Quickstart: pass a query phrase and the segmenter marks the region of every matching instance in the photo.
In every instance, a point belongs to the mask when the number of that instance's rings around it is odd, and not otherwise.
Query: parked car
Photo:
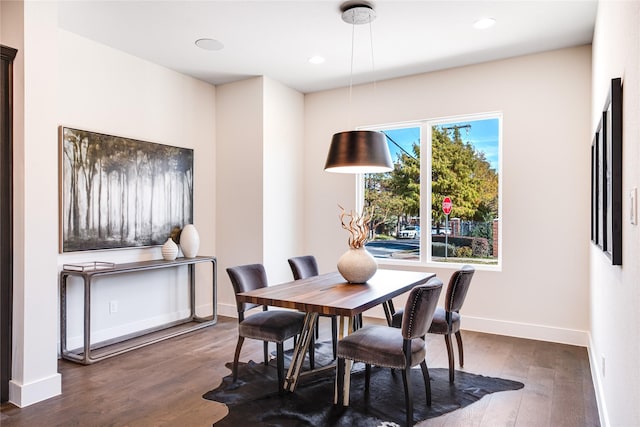
[[[431,234],[434,235],[451,235],[451,229],[449,228],[440,227],[439,230],[435,227],[433,227],[431,231]]]
[[[410,226],[406,226],[398,232],[398,234],[397,238],[400,239],[416,239],[420,238],[420,228],[419,226],[415,226],[409,225]]]

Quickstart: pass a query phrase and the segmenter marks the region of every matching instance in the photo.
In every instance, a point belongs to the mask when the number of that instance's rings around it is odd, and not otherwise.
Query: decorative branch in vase
[[[356,249],[364,247],[369,238],[369,228],[368,224],[373,216],[373,207],[368,215],[365,208],[361,214],[354,213],[352,210],[348,214],[342,206],[338,205],[341,210],[340,219],[343,229],[347,230],[350,234],[348,241],[349,247]],[[345,218],[349,219],[345,224]]]
[[[348,214],[343,207],[338,205],[341,210],[340,217],[342,228],[349,232],[348,244],[350,249],[344,254],[340,258],[337,266],[338,270],[347,281],[351,283],[364,283],[374,275],[377,269],[377,264],[374,257],[366,250],[365,245],[369,238],[369,223],[373,217],[374,208],[368,214],[366,208],[359,214],[351,210]]]

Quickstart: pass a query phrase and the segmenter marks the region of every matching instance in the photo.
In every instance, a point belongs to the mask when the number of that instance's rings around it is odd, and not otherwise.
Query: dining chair
[[[264,364],[268,365],[268,342],[276,342],[276,360],[279,392],[282,393],[284,389],[284,343],[287,339],[296,337],[300,332],[303,326],[305,316],[303,313],[285,310],[275,310],[269,311],[267,306],[263,306],[263,311],[252,314],[245,317],[245,312],[259,305],[240,302],[236,299],[239,325],[238,326],[238,339],[234,357],[232,372],[234,383],[237,379],[239,355],[245,338],[249,338],[263,341],[264,359]],[[236,294],[266,287],[268,283],[266,272],[262,264],[249,264],[232,267],[226,269]]]
[[[428,333],[444,335],[445,342],[447,350],[449,366],[449,380],[453,384],[455,373],[455,364],[451,338],[451,334],[455,334],[458,348],[460,368],[464,366],[464,358],[462,337],[460,331],[461,317],[459,312],[463,304],[475,271],[474,267],[469,265],[464,265],[461,269],[454,272],[450,278],[447,288],[444,307],[437,307],[430,327]],[[403,316],[403,310],[399,310],[391,315],[391,325],[397,328],[401,327]]]
[[[305,256],[301,256],[289,258],[288,261],[293,274],[294,280],[303,279],[319,275],[319,270],[316,258],[310,254]],[[337,316],[328,314],[322,314],[321,312],[320,316],[331,318],[332,343],[333,359],[336,359],[337,341]],[[319,326],[316,322],[316,331],[315,329],[316,339],[319,335]]]
[[[404,310],[408,315],[403,318],[401,328],[397,328],[381,325],[368,325],[341,339],[338,343],[337,355],[338,355],[336,379],[337,403],[343,402],[345,378],[349,373],[345,373],[345,359],[365,363],[365,394],[368,394],[372,365],[402,370],[406,409],[406,416],[407,426],[413,425],[413,401],[410,375],[412,366],[420,364],[425,385],[426,401],[427,405],[431,407],[431,391],[429,375],[426,360],[426,345],[424,337],[431,323],[443,285],[440,279],[433,277],[426,284],[417,286],[411,289]]]

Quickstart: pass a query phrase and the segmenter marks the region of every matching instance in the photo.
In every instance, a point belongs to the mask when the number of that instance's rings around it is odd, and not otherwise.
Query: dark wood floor
[[[2,405],[0,420],[1,427],[30,426],[209,426],[228,413],[224,405],[202,399],[204,393],[216,387],[230,371],[223,365],[232,359],[237,337],[235,319],[221,317],[215,326],[146,347],[88,366],[59,361],[59,370],[62,375],[62,395],[22,409],[9,404]],[[431,426],[599,426],[599,421],[586,348],[464,331],[465,371],[517,380],[525,384],[524,389],[489,395],[472,405],[420,424]],[[447,367],[447,361],[444,340],[439,336],[428,337],[428,363],[430,367]],[[246,339],[241,360],[261,360],[261,343]],[[328,319],[321,319],[323,338],[328,339]]]

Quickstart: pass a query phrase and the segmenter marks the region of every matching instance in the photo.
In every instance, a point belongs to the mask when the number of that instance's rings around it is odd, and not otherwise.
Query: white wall
[[[215,162],[215,88],[211,85],[158,66],[65,31],[58,32],[60,65],[58,76],[59,106],[59,124],[71,127],[151,142],[194,149],[194,223],[200,236],[200,254],[213,255],[215,250],[215,169],[211,167]],[[92,341],[97,342],[184,318],[189,315],[189,304],[186,267],[178,269],[162,270],[98,279],[92,295]],[[150,248],[65,254],[58,257],[59,264],[90,260],[125,262],[161,258],[159,247]],[[74,348],[82,342],[82,292],[79,280],[71,281],[69,296],[69,309],[68,348]],[[198,315],[209,315],[212,310],[211,270],[207,265],[196,266],[197,309]],[[118,313],[109,313],[109,301],[118,301]]]
[[[58,343],[58,272],[63,263],[93,260],[123,262],[160,258],[160,248],[81,252],[70,254],[58,254],[58,126],[62,125],[147,141],[194,149],[194,221],[201,238],[200,254],[215,255],[215,88],[211,85],[177,73],[58,29],[56,3],[26,2],[24,6],[24,67],[18,66],[16,74],[24,74],[24,124],[16,124],[16,230],[14,356],[10,398],[17,406],[25,406],[60,393],[60,377],[57,373]],[[118,276],[96,282],[92,296],[93,342],[163,323],[185,314],[188,305],[185,269],[178,271]],[[211,313],[211,269],[197,266],[197,313],[203,316]],[[81,293],[78,283],[72,283],[69,295],[70,304],[69,347],[80,342],[82,320],[79,309]],[[108,301],[119,300],[119,313],[108,315]]]
[[[225,269],[235,265],[255,263],[261,263],[263,259],[263,223],[262,219],[263,203],[263,78],[254,78],[217,87],[217,146],[218,154],[216,166],[217,180],[217,210],[218,226],[216,232],[218,267],[218,293],[220,314],[235,315],[235,297]]]
[[[264,198],[263,228],[264,232],[264,261],[271,283],[277,283],[294,279],[286,259],[302,254],[305,231],[303,182],[304,140],[304,95],[271,79],[265,78],[264,83],[264,180],[263,184]]]
[[[612,78],[621,77],[623,85],[623,235],[622,266],[612,266],[609,259],[595,246],[590,246],[591,322],[592,341],[590,353],[602,424],[614,426],[638,425],[640,421],[640,370],[638,362],[640,358],[640,239],[640,226],[631,224],[628,215],[630,208],[628,195],[631,189],[640,186],[640,58],[640,3],[636,1],[600,1],[593,44],[593,88],[590,129],[594,133],[599,121]],[[584,141],[585,151],[588,147],[588,141]]]
[[[270,284],[291,280],[291,275],[286,259],[300,253],[302,238],[298,231],[303,229],[302,205],[303,95],[268,78],[258,77],[217,87],[218,199],[218,225],[217,234],[219,269],[219,313],[232,316],[236,315],[235,298],[231,284],[225,269],[231,266],[253,263],[264,263]]]
[[[466,114],[503,111],[503,166],[502,271],[478,271],[465,305],[465,328],[583,345],[587,344],[589,294],[587,269],[590,210],[590,153],[584,143],[589,140],[591,62],[590,45],[380,82],[376,86],[354,87],[351,110],[353,127]],[[346,235],[339,225],[337,203],[348,209],[355,207],[355,177],[348,175],[325,173],[323,167],[332,133],[346,129],[349,108],[345,89],[308,94],[305,99],[305,191],[309,196],[305,199],[307,226],[306,249],[317,256],[323,271],[334,269],[336,261],[346,249]],[[446,281],[452,270],[431,266],[423,269],[434,271]]]
[[[15,87],[14,100],[14,281],[12,376],[9,386],[9,400],[19,405],[28,405],[61,392],[61,379],[57,371],[57,304],[51,302],[57,300],[56,223],[57,189],[57,168],[49,162],[58,156],[54,137],[52,144],[41,144],[53,135],[48,132],[56,127],[56,88],[54,83],[57,71],[56,40],[57,8],[50,4],[37,7],[32,3],[11,2],[3,5],[3,39],[20,50],[14,64]]]

